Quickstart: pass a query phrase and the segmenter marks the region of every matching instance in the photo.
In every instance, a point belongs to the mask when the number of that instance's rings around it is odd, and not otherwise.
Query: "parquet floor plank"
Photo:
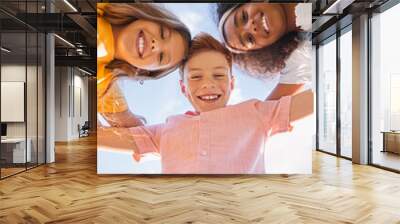
[[[96,175],[96,141],[95,136],[68,143],[56,144],[56,163],[42,166],[0,181],[0,223],[128,223],[234,223],[390,223],[400,224],[400,175],[372,167],[353,164],[351,162],[318,152],[313,152],[313,175],[184,175],[153,176],[139,175]]]

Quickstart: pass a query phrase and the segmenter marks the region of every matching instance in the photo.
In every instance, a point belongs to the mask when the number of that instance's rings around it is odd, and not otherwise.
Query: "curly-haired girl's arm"
[[[278,100],[282,97],[286,96],[290,96],[296,94],[302,88],[304,84],[285,84],[279,83],[272,91],[268,96],[266,99],[267,100]]]
[[[290,122],[301,119],[302,118],[312,114],[314,109],[314,104],[313,93],[311,90],[307,90],[300,93],[293,96],[292,96],[290,108],[290,119],[289,117]]]

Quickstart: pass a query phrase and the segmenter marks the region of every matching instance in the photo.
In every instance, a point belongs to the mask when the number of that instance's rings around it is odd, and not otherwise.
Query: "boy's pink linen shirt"
[[[265,143],[268,137],[276,133],[290,130],[289,116],[291,99],[289,95],[276,101],[269,101],[249,100],[242,103],[195,115],[186,114],[169,117],[165,124],[129,128],[138,149],[136,153],[142,154],[152,152],[161,153],[162,173],[178,174],[182,173],[201,174],[243,174],[247,173],[260,174],[265,173],[264,160]]]

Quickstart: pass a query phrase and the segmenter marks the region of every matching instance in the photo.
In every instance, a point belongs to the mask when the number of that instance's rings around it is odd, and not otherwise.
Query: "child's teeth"
[[[140,54],[143,54],[144,46],[144,41],[143,37],[140,37],[139,40],[139,50]]]
[[[268,26],[266,22],[266,18],[264,14],[262,17],[262,23],[263,27],[267,33],[268,31],[269,33],[269,29]]]
[[[216,95],[211,95],[207,96],[201,96],[201,99],[206,100],[213,100],[218,98],[218,96]]]

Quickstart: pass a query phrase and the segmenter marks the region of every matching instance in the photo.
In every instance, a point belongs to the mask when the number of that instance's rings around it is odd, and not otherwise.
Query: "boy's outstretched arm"
[[[310,89],[306,91],[302,92],[293,96],[292,95],[290,110],[290,122],[295,121],[302,118],[312,114],[314,109],[314,105],[313,93]]]

